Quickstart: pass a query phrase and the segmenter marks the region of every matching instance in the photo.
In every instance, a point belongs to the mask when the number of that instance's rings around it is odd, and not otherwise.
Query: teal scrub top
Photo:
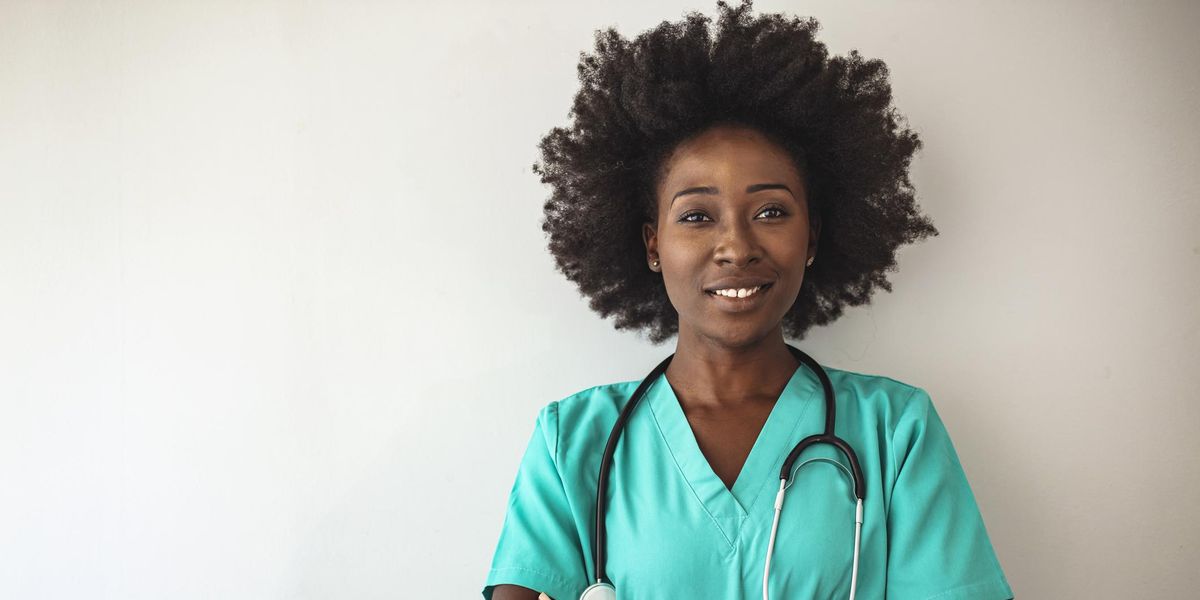
[[[609,474],[607,525],[607,573],[621,600],[662,600],[672,598],[761,599],[762,577],[783,460],[800,439],[824,431],[824,394],[819,378],[802,364],[790,379],[764,425],[732,488],[727,488],[705,459],[665,373],[655,380],[628,419]],[[861,599],[918,600],[1003,600],[1013,598],[953,444],[926,391],[885,377],[824,367],[836,392],[836,433],[854,449],[862,467],[866,488],[856,597]],[[555,600],[575,600],[594,579],[593,548],[596,485],[603,448],[620,411],[640,382],[636,380],[591,387],[541,408],[511,490],[499,540],[482,594],[490,600],[494,585],[514,584],[545,593]],[[775,599],[848,598],[853,559],[855,506],[852,481],[840,467],[820,459],[798,467],[809,458],[824,457],[849,466],[841,452],[826,443],[807,448],[793,464],[794,476],[785,498],[771,563],[770,594]]]

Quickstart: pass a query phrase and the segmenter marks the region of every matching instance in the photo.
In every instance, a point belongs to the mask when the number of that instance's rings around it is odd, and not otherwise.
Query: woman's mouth
[[[706,291],[706,294],[716,300],[723,309],[736,312],[749,309],[758,305],[761,299],[774,284],[768,283],[748,288],[730,288]]]

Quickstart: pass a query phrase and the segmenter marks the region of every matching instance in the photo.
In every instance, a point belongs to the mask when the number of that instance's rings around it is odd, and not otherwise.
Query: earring
[[[807,266],[811,266],[815,260],[815,257],[810,257],[807,262],[806,265]]]
[[[654,259],[651,261],[651,265],[653,269],[657,269],[659,266],[660,262],[658,259]]]

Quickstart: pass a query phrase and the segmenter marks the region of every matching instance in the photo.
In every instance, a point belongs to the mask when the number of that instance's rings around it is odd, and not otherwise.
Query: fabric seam
[[[890,463],[893,477],[887,494],[885,505],[885,513],[890,513],[890,506],[895,486],[899,476],[898,469],[896,465],[896,450],[895,446],[896,436],[899,424],[899,418],[897,418],[895,423],[889,436],[889,446],[891,450],[889,453]],[[916,395],[919,388],[913,386],[908,396],[907,396],[904,404],[907,406]]]
[[[997,586],[1004,588],[1011,587],[1002,579],[992,579],[988,580],[962,585],[936,594],[925,598],[925,600],[936,600],[947,597],[952,594],[956,594],[981,588]]]
[[[785,439],[790,440],[795,439],[797,431],[803,422],[808,413],[812,408],[815,401],[810,401],[805,404],[788,434]],[[753,514],[752,510],[757,504],[760,497],[762,497],[763,491],[772,480],[769,480],[761,485],[754,498],[749,504],[750,508],[747,512],[746,520]],[[739,542],[743,532],[740,529],[738,538]],[[788,448],[789,452],[792,448]],[[806,368],[802,366],[799,368]]]
[[[701,508],[710,519],[726,541],[730,549],[734,549],[736,546],[704,503],[679,464],[673,449],[666,439],[666,435],[663,431],[656,413],[653,408],[653,403],[647,403],[650,408],[650,413],[655,423],[656,428],[659,432],[664,445],[666,447],[678,474],[690,491]],[[649,388],[645,393],[649,393]],[[656,380],[655,385],[659,382]]]
[[[519,566],[510,566],[506,567],[496,567],[489,570],[487,579],[491,579],[492,574],[498,574],[509,571],[516,571],[532,573],[549,580],[556,584],[560,585],[569,589],[573,588],[574,584],[554,574]],[[485,584],[485,587],[493,587],[497,585],[505,585],[502,583],[493,583],[491,584]]]

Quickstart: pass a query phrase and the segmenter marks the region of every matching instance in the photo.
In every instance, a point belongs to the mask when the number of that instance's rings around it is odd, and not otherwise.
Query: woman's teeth
[[[757,292],[764,286],[758,286],[753,288],[727,289],[716,290],[712,293],[723,296],[734,298],[744,298]]]

